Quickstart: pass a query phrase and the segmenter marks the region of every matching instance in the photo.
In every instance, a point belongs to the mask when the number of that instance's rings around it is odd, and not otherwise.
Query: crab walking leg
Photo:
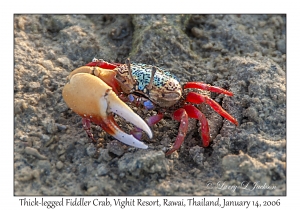
[[[185,109],[187,113],[190,118],[194,118],[199,120],[201,124],[201,133],[203,145],[204,147],[208,147],[210,142],[210,138],[209,127],[207,119],[203,113],[194,106],[192,105],[188,105],[184,106],[184,110]]]
[[[109,63],[101,59],[98,59],[94,58],[93,61],[85,65],[88,66],[95,67],[99,67],[105,69],[112,69],[110,70],[117,68],[115,67],[122,65],[119,63]]]
[[[94,138],[92,132],[91,134],[90,123],[90,119],[86,118],[82,118],[82,121],[83,127],[90,139],[91,138],[96,144],[96,140]]]
[[[184,85],[184,89],[191,88],[199,89],[204,90],[210,91],[213,92],[225,94],[231,96],[233,96],[233,93],[229,91],[219,87],[208,85],[210,84],[206,84],[201,82],[188,82]]]
[[[145,120],[148,125],[151,126],[152,126],[156,124],[163,118],[163,114],[162,113],[158,113],[158,114],[151,116]],[[136,127],[131,130],[131,134],[136,138],[140,140],[141,140],[142,136],[142,130],[140,128]]]
[[[206,96],[193,92],[189,92],[187,95],[186,99],[187,101],[192,103],[197,104],[205,103],[209,105],[218,113],[223,117],[225,118],[237,126],[238,126],[238,123],[236,119],[228,113],[216,102],[210,98]]]
[[[107,132],[122,142],[131,146],[146,149],[148,146],[136,139],[131,135],[129,135],[122,131],[113,119],[112,112],[124,118],[124,119],[145,131],[150,138],[152,138],[152,132],[147,123],[143,120],[127,106],[124,102],[119,99],[110,86],[97,77],[90,74],[82,73],[78,73],[71,76],[69,83],[66,84],[63,90],[63,97],[68,106],[75,112],[84,118],[88,118],[91,121],[99,125]]]
[[[147,119],[146,120],[147,124],[150,126],[152,126],[156,124],[163,118],[163,114],[162,113],[158,113],[158,114],[151,116]]]
[[[166,154],[166,155],[170,155],[171,154],[175,151],[179,149],[183,142],[187,132],[188,128],[188,115],[185,110],[186,109],[181,108],[177,110],[173,113],[173,116],[175,120],[180,122],[180,124],[179,131],[174,144],[171,150],[169,150]]]

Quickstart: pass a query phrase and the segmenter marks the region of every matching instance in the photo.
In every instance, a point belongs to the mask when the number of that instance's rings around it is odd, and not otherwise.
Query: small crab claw
[[[147,145],[121,130],[114,120],[112,112],[120,116],[137,127],[145,131],[150,138],[152,138],[152,131],[144,120],[134,112],[121,100],[117,96],[110,86],[109,86],[99,78],[90,74],[84,73],[78,73],[73,75],[63,89],[63,97],[68,106],[75,112],[84,118],[88,119],[96,124],[100,125],[105,131],[120,141],[128,145],[139,148],[148,149]]]

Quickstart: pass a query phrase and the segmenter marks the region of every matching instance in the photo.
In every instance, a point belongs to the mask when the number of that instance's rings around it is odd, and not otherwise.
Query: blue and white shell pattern
[[[152,72],[152,66],[150,65],[138,63],[131,63],[131,69],[133,78],[137,81],[137,85],[136,89],[140,91],[144,91],[147,85],[149,85]],[[157,69],[154,76],[153,85],[157,88],[161,88],[165,86],[168,81],[172,78],[178,81],[179,83],[179,79],[175,76],[161,68],[157,67],[156,66]]]
[[[142,102],[147,109],[151,109],[156,105],[159,107],[170,107],[177,103],[180,99],[182,95],[182,88],[177,77],[176,77],[169,72],[162,69],[163,68],[156,67],[153,69],[154,66],[145,64],[137,63],[130,63],[130,71],[128,68],[128,64],[121,65],[116,68],[117,73],[116,78],[123,92],[129,96],[130,101]],[[153,81],[150,85],[151,77],[154,71]]]

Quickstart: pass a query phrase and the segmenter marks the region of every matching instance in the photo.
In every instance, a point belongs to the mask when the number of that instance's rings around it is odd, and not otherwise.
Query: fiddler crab
[[[90,130],[90,121],[102,127],[102,129],[117,139],[125,144],[139,148],[148,149],[147,145],[140,141],[143,130],[151,139],[153,135],[150,127],[157,123],[162,119],[164,114],[171,113],[173,119],[180,122],[179,131],[173,147],[165,154],[168,155],[179,149],[183,142],[188,129],[188,118],[194,118],[199,120],[201,124],[201,133],[204,148],[209,146],[210,140],[209,126],[205,115],[197,108],[192,104],[199,104],[204,103],[209,105],[219,114],[237,126],[238,124],[237,120],[223,109],[219,104],[207,96],[196,92],[190,92],[186,93],[182,90],[189,89],[199,89],[224,94],[233,97],[233,93],[224,89],[200,82],[188,82],[181,86],[178,79],[170,73],[158,67],[150,65],[130,62],[129,57],[124,64],[116,63],[108,63],[101,59],[94,58],[91,62],[81,67],[76,69],[69,74],[67,84],[64,86],[62,94],[67,105],[75,112],[82,117],[83,126],[88,136],[95,141]],[[147,110],[156,110],[157,114],[150,117],[144,121],[141,117],[134,112],[125,102],[131,103],[137,106],[142,106]],[[116,123],[113,117],[113,113],[117,114],[137,127],[132,129],[131,134],[125,133]]]

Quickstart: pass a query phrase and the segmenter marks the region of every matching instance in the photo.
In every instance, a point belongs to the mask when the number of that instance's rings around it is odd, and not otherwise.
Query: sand
[[[14,195],[223,195],[286,195],[286,15],[77,15],[30,15],[22,14],[14,17],[14,180]],[[203,149],[200,135],[198,131],[199,123],[193,119],[189,119],[189,129],[181,149],[166,158],[164,152],[172,146],[178,132],[179,123],[167,116],[152,128],[155,137],[150,140],[146,136],[142,139],[150,148],[146,150],[138,149],[123,145],[102,130],[99,126],[93,125],[92,131],[99,141],[99,145],[94,145],[83,130],[80,117],[69,109],[62,98],[62,89],[66,82],[66,78],[71,71],[91,61],[94,57],[103,59],[107,61],[124,63],[129,56],[132,61],[161,66],[177,76],[182,84],[188,81],[200,81],[227,89],[235,94],[231,97],[213,93],[210,96],[239,121],[238,127],[221,117],[206,105],[197,106],[206,114],[209,121],[212,142],[209,147]],[[154,111],[148,112],[132,107],[143,118],[153,115]],[[131,129],[123,119],[116,118],[119,125],[125,129]]]

